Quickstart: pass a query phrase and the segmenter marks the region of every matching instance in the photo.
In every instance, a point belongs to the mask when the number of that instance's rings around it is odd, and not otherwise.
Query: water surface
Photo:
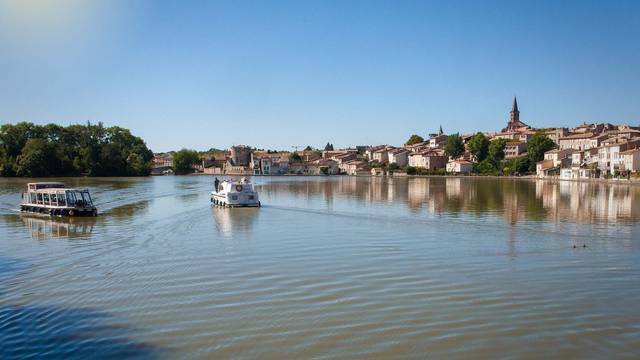
[[[36,356],[52,358],[123,357],[152,358],[493,358],[640,358],[640,186],[502,179],[440,178],[259,177],[254,179],[264,207],[260,209],[216,209],[209,206],[210,176],[115,179],[62,179],[70,186],[89,187],[102,214],[97,218],[56,219],[22,214],[14,210],[28,179],[0,179],[0,358]]]

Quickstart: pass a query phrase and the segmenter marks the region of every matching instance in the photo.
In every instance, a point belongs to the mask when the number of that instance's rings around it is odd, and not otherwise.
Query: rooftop
[[[393,155],[403,153],[405,152],[408,152],[408,150],[403,148],[396,148],[398,149],[394,149],[390,150],[390,153],[395,154]]]
[[[429,145],[429,141],[425,141],[418,143],[409,145],[405,145],[405,148],[415,148],[423,146],[427,146]]]
[[[431,149],[427,150],[410,154],[410,156],[444,156],[443,152],[436,149]]]
[[[453,160],[448,162],[451,163],[466,164],[470,165],[474,163],[471,162],[466,160],[458,159],[459,160]]]
[[[628,150],[621,152],[620,151],[620,155],[623,155],[636,153],[640,153],[640,148],[635,148],[633,149]]]
[[[539,165],[541,165],[541,169],[543,170],[551,168],[554,166],[554,161],[552,160],[543,160],[536,163]]]
[[[553,149],[546,152],[544,153],[547,154],[561,153],[570,152],[577,152],[577,150],[568,148],[570,149]]]
[[[587,132],[583,133],[573,134],[559,138],[559,140],[563,140],[580,139],[585,139],[589,138],[603,136],[601,135],[597,135],[592,132]]]

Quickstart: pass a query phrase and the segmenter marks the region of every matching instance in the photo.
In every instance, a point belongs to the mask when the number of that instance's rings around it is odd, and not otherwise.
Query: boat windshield
[[[73,191],[66,191],[67,202],[69,205],[82,206],[92,206],[92,200],[90,196],[88,191],[71,190]]]

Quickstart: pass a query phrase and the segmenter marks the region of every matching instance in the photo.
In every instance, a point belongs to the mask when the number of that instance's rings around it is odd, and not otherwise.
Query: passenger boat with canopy
[[[87,189],[75,189],[65,188],[64,183],[54,182],[28,183],[27,192],[22,194],[22,202],[20,206],[20,211],[27,212],[45,214],[56,216],[97,216],[98,212]]]
[[[214,191],[211,192],[211,202],[215,205],[226,207],[260,207],[261,204],[257,193],[247,178],[243,178],[239,181],[229,180],[220,181],[216,178],[214,185]]]

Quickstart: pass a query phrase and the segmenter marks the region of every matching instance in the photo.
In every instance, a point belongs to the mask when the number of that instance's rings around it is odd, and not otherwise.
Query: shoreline
[[[394,175],[386,175],[382,176],[370,175],[316,175],[294,174],[271,174],[267,175],[263,174],[216,174],[195,173],[183,175],[153,175],[156,176],[202,176],[206,175],[210,176],[233,177],[241,176],[254,177],[323,177],[332,178],[336,177],[363,178],[466,178],[483,178],[513,180],[527,180],[555,182],[574,182],[597,183],[603,183],[619,185],[628,185],[635,186],[640,185],[640,178],[628,180],[626,179],[561,179],[557,177],[539,178],[534,175],[516,176],[482,175]]]
[[[160,175],[138,176],[61,176],[39,177],[0,177],[3,179],[65,179],[100,179],[108,178],[115,179],[142,178],[148,178],[170,176],[202,176],[239,177],[243,176],[252,177],[316,177],[336,178],[340,177],[365,178],[396,178],[400,179],[405,178],[462,178],[467,179],[471,178],[482,179],[526,180],[554,182],[569,182],[600,183],[618,185],[640,186],[640,178],[624,179],[562,179],[555,177],[539,178],[534,175],[516,176],[482,175],[456,175],[452,174],[448,175],[386,175],[382,176],[372,175],[327,175],[295,174],[271,174],[267,175],[261,174],[219,174],[193,173],[192,174],[176,175]]]

